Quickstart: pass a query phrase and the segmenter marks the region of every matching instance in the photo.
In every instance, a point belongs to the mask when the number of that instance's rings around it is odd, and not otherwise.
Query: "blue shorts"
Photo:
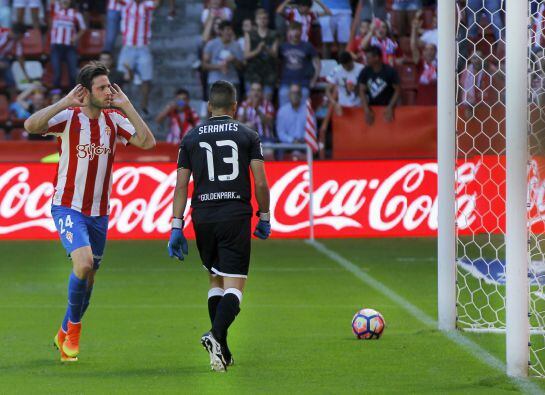
[[[71,252],[81,247],[90,246],[92,250],[94,261],[94,269],[97,270],[101,262],[105,246],[108,227],[109,216],[87,216],[73,209],[57,205],[52,205],[51,212],[54,221],[62,243],[69,257]]]

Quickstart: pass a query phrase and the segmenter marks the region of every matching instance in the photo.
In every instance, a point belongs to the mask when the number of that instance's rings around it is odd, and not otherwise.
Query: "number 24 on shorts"
[[[64,221],[63,220],[61,217],[58,222],[59,222],[60,230],[60,234],[64,234],[66,230],[66,228],[72,228],[73,224],[72,220],[70,215],[67,215]]]

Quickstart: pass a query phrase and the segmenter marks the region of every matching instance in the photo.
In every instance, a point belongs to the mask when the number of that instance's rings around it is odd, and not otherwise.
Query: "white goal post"
[[[439,46],[438,51],[438,226],[438,325],[440,330],[452,330],[457,329],[506,334],[506,357],[507,375],[521,377],[528,376],[530,359],[538,359],[537,365],[543,366],[535,352],[530,356],[530,333],[543,333],[542,322],[530,328],[529,311],[530,295],[529,268],[528,175],[529,85],[530,27],[529,0],[501,1],[505,17],[505,33],[499,41],[501,46],[505,37],[505,91],[498,95],[497,105],[505,105],[505,134],[498,123],[497,137],[503,139],[503,151],[497,154],[498,158],[505,156],[505,196],[500,197],[505,203],[505,232],[500,234],[485,234],[486,241],[479,245],[479,235],[474,234],[467,240],[456,231],[456,178],[457,162],[468,158],[460,155],[457,146],[457,124],[460,108],[459,93],[467,88],[459,80],[460,67],[458,61],[465,56],[465,65],[469,64],[467,54],[460,55],[460,25],[463,12],[474,12],[470,9],[461,10],[457,0],[439,0],[438,5]],[[503,265],[504,282],[497,281],[491,286],[485,274],[480,278],[474,276],[468,280],[463,276],[472,277],[471,271],[460,274],[460,255],[467,256],[465,250],[474,247],[478,252],[481,266],[490,265],[497,261]],[[485,250],[492,246],[494,258],[487,257]],[[531,370],[533,374],[544,377],[539,367]],[[470,293],[469,302],[464,301],[464,292]],[[464,325],[460,325],[460,314],[464,314]],[[475,153],[486,157],[487,150]],[[481,298],[485,301],[480,305],[474,299]],[[469,27],[462,25],[468,37]],[[467,290],[467,281],[475,288]],[[467,313],[466,306],[476,314]],[[473,49],[473,57],[478,51]],[[501,302],[489,300],[495,298]],[[483,270],[490,270],[491,265]],[[486,127],[483,121],[481,127]]]

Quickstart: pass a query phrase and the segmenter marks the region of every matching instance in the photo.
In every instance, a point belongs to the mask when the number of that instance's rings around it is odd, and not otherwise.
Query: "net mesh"
[[[465,330],[503,332],[505,328],[505,47],[505,1],[479,1],[458,1],[457,40],[458,73],[457,90],[457,166],[456,175],[458,195],[469,196],[475,210],[462,210],[466,200],[457,199],[457,211],[470,213],[457,219],[457,298],[458,328]],[[528,232],[530,355],[530,374],[545,378],[545,112],[545,1],[520,0],[529,2],[528,95]]]

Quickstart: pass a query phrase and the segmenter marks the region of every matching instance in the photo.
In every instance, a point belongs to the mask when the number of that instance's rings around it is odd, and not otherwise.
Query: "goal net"
[[[457,213],[456,242],[457,327],[461,330],[505,333],[506,327],[506,116],[506,58],[505,1],[458,1],[456,26],[457,46],[456,122],[456,209]],[[527,129],[519,132],[527,134],[528,147],[527,207],[529,331],[529,370],[532,375],[545,377],[545,106],[545,1],[519,0],[529,2],[528,28],[527,73],[528,80]]]

